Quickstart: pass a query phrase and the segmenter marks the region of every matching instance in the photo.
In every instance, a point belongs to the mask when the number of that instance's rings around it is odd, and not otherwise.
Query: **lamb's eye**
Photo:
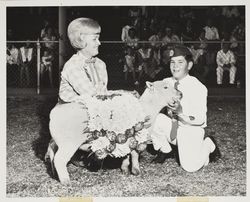
[[[165,86],[164,89],[167,89],[169,87]]]

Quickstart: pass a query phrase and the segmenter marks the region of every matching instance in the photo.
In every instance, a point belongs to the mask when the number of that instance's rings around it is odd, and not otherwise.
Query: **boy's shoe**
[[[221,153],[219,149],[218,145],[215,139],[213,138],[215,137],[209,136],[208,136],[212,141],[213,142],[215,146],[215,150],[211,153],[210,152],[209,158],[209,162],[215,162],[221,158]]]
[[[156,157],[156,159],[155,157],[152,161],[152,163],[158,163],[163,164],[164,163],[166,159],[170,158],[174,158],[173,157],[171,153],[164,153],[160,151],[159,151]]]

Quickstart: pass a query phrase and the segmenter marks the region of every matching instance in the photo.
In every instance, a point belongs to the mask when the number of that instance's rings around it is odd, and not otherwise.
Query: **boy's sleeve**
[[[207,87],[200,87],[195,90],[197,96],[192,96],[192,114],[189,115],[194,116],[195,119],[198,119],[202,121],[206,122],[207,104],[207,96],[208,92],[206,88]]]

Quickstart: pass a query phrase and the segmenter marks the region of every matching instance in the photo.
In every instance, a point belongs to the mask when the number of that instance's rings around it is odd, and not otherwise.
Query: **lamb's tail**
[[[49,143],[47,151],[45,155],[44,159],[46,162],[50,161],[52,172],[52,174],[55,176],[56,171],[55,173],[54,161],[54,158],[55,154],[58,149],[58,147],[54,140],[52,138]]]

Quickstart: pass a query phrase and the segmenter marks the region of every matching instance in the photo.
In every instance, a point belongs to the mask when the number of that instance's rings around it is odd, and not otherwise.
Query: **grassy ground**
[[[225,99],[211,98],[208,101],[208,126],[205,133],[215,136],[219,145],[222,155],[221,159],[194,173],[188,173],[181,169],[175,159],[169,159],[162,165],[156,165],[150,163],[154,156],[153,152],[145,151],[141,154],[140,164],[142,173],[139,177],[131,175],[127,176],[123,175],[120,170],[118,165],[111,166],[110,168],[106,167],[98,172],[91,172],[85,168],[76,167],[70,163],[68,168],[72,182],[70,186],[62,186],[59,182],[52,178],[50,166],[45,163],[43,159],[50,137],[48,129],[48,115],[51,108],[55,105],[56,101],[53,97],[44,100],[27,98],[9,98],[7,102],[7,174],[6,178],[7,184],[7,197],[41,197],[64,196],[171,196],[246,196],[246,122],[245,103],[244,99],[230,98]],[[111,160],[104,164],[115,163]]]

